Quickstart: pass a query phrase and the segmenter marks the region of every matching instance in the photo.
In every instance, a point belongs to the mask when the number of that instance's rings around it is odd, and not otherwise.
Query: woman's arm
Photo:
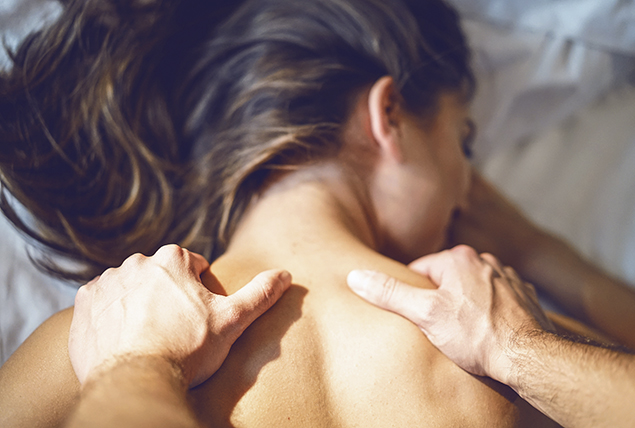
[[[505,264],[511,266],[527,281],[535,285],[573,315],[623,344],[635,349],[635,295],[635,291],[623,282],[612,278],[584,259],[567,244],[535,226],[478,174],[474,174],[468,207],[457,217],[453,229],[453,243],[464,243],[473,247],[478,251],[492,253]]]
[[[531,250],[514,262],[521,270],[521,275],[538,286],[568,311],[626,346],[635,349],[635,291],[628,284],[611,277],[585,260],[568,245],[549,235],[544,235],[536,238],[536,242],[531,246]]]
[[[20,427],[57,427],[62,425],[78,400],[80,385],[71,365],[68,353],[68,336],[73,312],[71,308],[54,315],[37,328],[0,369],[0,426],[5,428]]]

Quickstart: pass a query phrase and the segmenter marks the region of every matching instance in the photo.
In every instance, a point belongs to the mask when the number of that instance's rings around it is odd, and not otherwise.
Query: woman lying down
[[[165,243],[177,243],[214,260],[211,272],[202,276],[206,286],[216,293],[231,294],[264,269],[285,268],[294,275],[293,287],[235,343],[225,363],[211,379],[191,391],[191,403],[199,419],[212,427],[352,427],[467,426],[498,427],[555,425],[501,384],[467,374],[448,360],[408,321],[364,303],[346,287],[346,274],[353,269],[376,269],[420,287],[434,286],[402,264],[441,248],[452,213],[465,201],[471,175],[466,156],[473,129],[467,110],[474,84],[467,46],[455,12],[440,0],[254,0],[245,2],[200,0],[81,0],[65,2],[65,11],[54,25],[28,38],[14,55],[14,68],[1,77],[2,178],[6,187],[38,219],[37,230],[21,220],[5,200],[4,209],[13,222],[50,248],[82,264],[72,272],[48,263],[48,268],[71,279],[86,281],[135,252],[150,254]],[[78,398],[79,385],[68,359],[67,342],[72,309],[49,318],[0,370],[1,426],[60,426]]]

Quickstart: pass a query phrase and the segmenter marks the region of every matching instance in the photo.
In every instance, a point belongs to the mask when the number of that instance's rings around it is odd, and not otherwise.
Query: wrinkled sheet
[[[635,283],[635,114],[635,91],[632,86],[635,66],[635,5],[633,1],[602,0],[452,0],[464,17],[465,28],[475,53],[474,61],[479,87],[472,111],[479,128],[474,163],[536,222],[566,239],[583,253],[617,276]],[[0,226],[0,361],[4,362],[36,326],[53,313],[73,303],[74,288],[41,274],[29,262],[25,241],[1,218]],[[59,7],[53,2],[42,0],[0,0],[0,29],[8,46],[14,46],[29,30],[54,17]],[[0,66],[7,66],[7,57],[0,54]]]

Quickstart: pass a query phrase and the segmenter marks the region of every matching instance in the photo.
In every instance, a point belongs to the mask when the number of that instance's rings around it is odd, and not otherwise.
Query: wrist
[[[536,358],[536,356],[544,346],[544,344],[551,340],[554,335],[544,330],[536,328],[519,330],[510,340],[505,351],[505,357],[508,364],[505,371],[499,374],[497,380],[507,385],[517,392],[521,397],[525,397],[524,391],[526,386],[525,379],[525,372],[533,370],[532,366],[540,362]]]
[[[136,379],[150,379],[163,382],[168,383],[175,389],[180,389],[187,390],[188,382],[181,367],[177,364],[164,357],[155,355],[126,355],[115,357],[105,361],[100,364],[89,373],[82,387],[83,391],[103,382],[105,379],[124,378],[133,381]]]
[[[82,387],[80,400],[73,414],[67,423],[67,427],[150,427],[158,426],[180,428],[200,427],[188,403],[186,382],[181,369],[166,358],[154,356],[128,356],[99,366],[99,370],[92,371],[87,381]]]

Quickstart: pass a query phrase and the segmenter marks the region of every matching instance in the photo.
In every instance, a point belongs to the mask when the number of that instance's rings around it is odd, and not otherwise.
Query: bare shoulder
[[[54,315],[37,328],[0,369],[0,426],[5,427],[23,426],[36,427],[52,427],[61,425],[77,400],[79,392],[79,383],[75,375],[70,362],[67,345],[73,310],[69,308]]]

